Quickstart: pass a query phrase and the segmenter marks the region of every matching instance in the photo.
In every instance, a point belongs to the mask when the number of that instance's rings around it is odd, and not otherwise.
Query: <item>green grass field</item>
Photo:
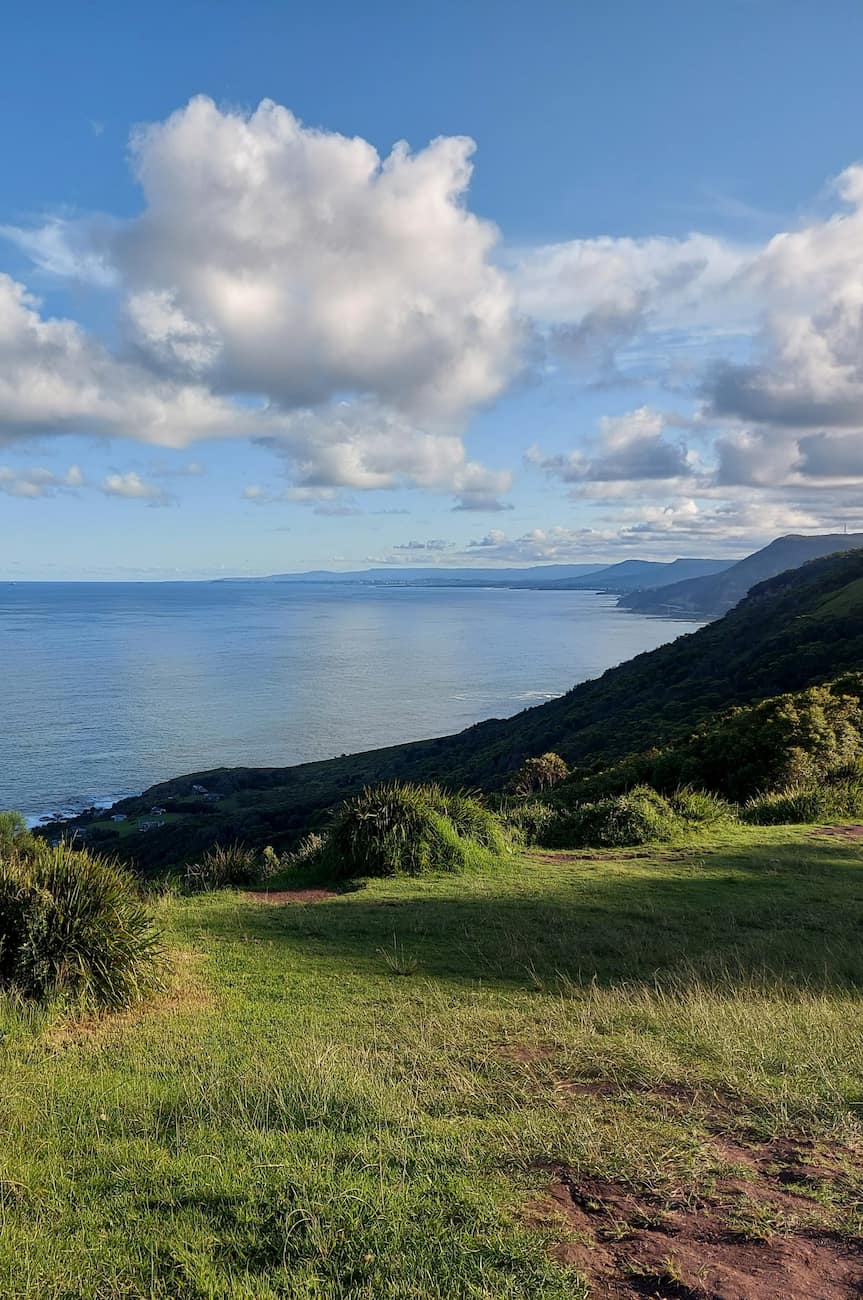
[[[383,881],[315,903],[267,903],[236,892],[157,901],[159,917],[175,959],[171,990],[143,1009],[90,1021],[4,1007],[0,1107],[0,1296],[44,1300],[366,1297],[420,1300],[736,1295],[796,1297],[801,1249],[818,1275],[811,1296],[851,1296],[863,1187],[856,1163],[863,1107],[863,840],[785,828],[730,829],[693,848],[524,855],[485,875]],[[700,1290],[696,1271],[730,1267],[769,1271],[775,1290]]]

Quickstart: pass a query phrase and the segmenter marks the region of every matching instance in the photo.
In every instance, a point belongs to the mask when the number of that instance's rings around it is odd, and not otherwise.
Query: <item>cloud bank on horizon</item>
[[[450,497],[457,511],[505,510],[518,477],[533,476],[556,502],[579,503],[590,523],[533,529],[514,536],[492,528],[461,553],[478,561],[582,558],[598,546],[687,551],[742,546],[782,531],[819,529],[856,521],[863,461],[863,164],[850,165],[832,185],[829,211],[765,240],[737,244],[698,231],[680,238],[587,238],[517,249],[467,206],[473,141],[444,136],[413,153],[401,142],[383,159],[367,141],[305,126],[285,108],[265,100],[251,113],[224,109],[199,96],[165,120],[134,131],[130,156],[144,204],[132,219],[53,217],[34,227],[0,227],[41,276],[94,286],[111,302],[116,323],[109,342],[73,319],[47,315],[30,287],[0,271],[0,445],[15,450],[65,434],[179,449],[212,440],[248,440],[273,455],[274,480],[237,487],[253,505],[308,501],[323,514],[359,513],[358,499],[404,486]],[[468,455],[471,421],[510,392],[562,381],[572,386],[571,446],[547,451],[541,426],[501,465],[489,466]],[[0,493],[32,498],[90,490],[158,506],[176,500],[162,485],[123,468],[90,485],[74,464],[66,472],[0,466]],[[631,408],[582,426],[577,394],[631,391]],[[434,539],[393,546],[402,557],[423,549],[443,556],[447,546]]]

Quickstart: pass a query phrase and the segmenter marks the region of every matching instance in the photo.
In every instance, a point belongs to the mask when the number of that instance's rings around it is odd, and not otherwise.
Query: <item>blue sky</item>
[[[518,563],[742,553],[782,532],[863,527],[863,184],[859,63],[863,12],[858,3],[510,3],[370,4],[180,3],[125,6],[12,3],[4,13],[4,75],[0,87],[0,577],[19,578],[187,577],[380,563]]]

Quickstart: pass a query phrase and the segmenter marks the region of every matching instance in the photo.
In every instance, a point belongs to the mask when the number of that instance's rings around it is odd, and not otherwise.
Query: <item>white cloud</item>
[[[491,530],[483,538],[469,542],[466,556],[476,560],[476,552],[481,550],[483,560],[507,561],[512,563],[567,562],[580,562],[592,559],[597,544],[604,540],[601,534],[590,528],[555,527],[534,529],[516,538],[510,538],[502,530]]]
[[[161,364],[188,367],[189,352],[218,388],[260,394],[286,409],[318,404],[347,392],[366,394],[421,419],[460,419],[468,409],[499,394],[511,375],[518,335],[507,278],[489,261],[497,230],[468,211],[462,201],[470,179],[473,142],[463,137],[440,138],[413,155],[402,142],[383,160],[367,141],[304,127],[287,109],[266,100],[252,113],[223,111],[202,95],[161,123],[140,130],[132,143],[135,167],[146,201],[145,212],[117,235],[114,258],[132,292],[129,315],[138,341]]]
[[[130,438],[176,448],[203,437],[241,436],[256,424],[252,416],[197,384],[157,378],[138,365],[118,360],[70,319],[42,317],[37,301],[22,285],[0,273],[0,443],[18,441],[38,435],[78,433]]]
[[[443,539],[430,539],[425,541],[416,540],[412,540],[406,543],[394,545],[393,550],[399,552],[430,552],[439,553],[445,551],[453,544]]]
[[[535,323],[550,353],[580,367],[597,379],[619,378],[620,357],[631,345],[652,340],[651,369],[655,374],[658,354],[667,366],[675,349],[701,345],[708,339],[749,332],[758,318],[758,302],[744,279],[752,250],[695,232],[682,238],[599,238],[568,241],[521,251],[509,258],[518,308]]]
[[[225,111],[201,96],[164,121],[135,133],[132,158],[146,201],[141,215],[125,223],[52,220],[36,231],[8,228],[4,231],[48,273],[116,285],[122,299],[127,352],[114,355],[71,320],[46,319],[24,287],[0,275],[0,442],[48,434],[84,433],[178,447],[211,437],[269,439],[294,466],[297,486],[371,490],[404,484],[453,493],[462,508],[496,508],[512,477],[470,462],[459,432],[470,411],[500,394],[518,363],[520,332],[506,275],[490,260],[498,232],[465,205],[473,143],[464,137],[440,138],[413,154],[401,143],[384,159],[366,141],[304,127],[288,110],[266,100],[252,113]]]
[[[536,447],[529,451],[527,459],[551,476],[571,484],[603,483],[630,484],[653,480],[672,480],[688,477],[693,473],[694,465],[687,447],[681,440],[669,441],[664,435],[670,418],[647,405],[618,417],[602,417],[599,421],[597,436],[585,451],[579,450],[547,457]]]
[[[514,538],[497,529],[468,544],[465,558],[504,563],[556,563],[611,562],[622,555],[656,556],[670,559],[695,555],[744,554],[789,531],[819,531],[825,522],[817,513],[784,501],[765,500],[762,495],[752,493],[732,501],[702,501],[685,497],[665,505],[633,505],[614,510],[614,515],[598,515],[594,527],[553,527],[532,530]]]
[[[106,249],[100,247],[107,233],[107,225],[103,222],[79,221],[52,217],[41,226],[29,229],[10,225],[0,225],[0,239],[6,239],[27,255],[39,269],[49,275],[83,282],[106,288],[115,285],[116,276]]]
[[[406,486],[456,494],[459,509],[501,509],[500,496],[512,486],[512,473],[507,470],[494,470],[468,459],[463,440],[454,434],[430,433],[417,428],[396,412],[368,399],[350,403],[341,401],[319,409],[300,410],[273,422],[273,431],[264,441],[286,460],[296,498],[335,488],[366,490]]]
[[[636,546],[663,544],[676,546],[704,545],[712,554],[732,543],[738,551],[759,547],[780,534],[792,531],[816,531],[821,525],[819,518],[786,502],[770,502],[757,494],[741,499],[714,503],[685,498],[663,507],[651,507],[622,511],[618,517],[620,524],[617,535],[621,543]]]
[[[452,495],[459,511],[506,510],[512,473],[472,461],[461,434],[473,409],[496,398],[520,368],[527,336],[539,337],[553,366],[575,361],[592,381],[648,375],[653,387],[684,383],[695,402],[694,371],[707,355],[715,364],[703,376],[703,404],[684,419],[643,404],[622,417],[607,417],[562,453],[535,452],[530,459],[579,497],[628,509],[669,509],[681,528],[694,501],[700,529],[715,515],[731,529],[744,494],[786,492],[786,502],[800,502],[803,490],[834,494],[863,479],[863,164],[851,167],[837,180],[835,212],[759,243],[735,243],[696,232],[677,238],[595,238],[500,252],[496,227],[468,211],[472,142],[462,137],[441,138],[412,154],[403,143],[381,158],[369,142],[303,126],[288,110],[266,100],[251,112],[224,110],[200,96],[165,120],[136,132],[131,153],[144,198],[141,214],[127,221],[52,218],[38,229],[0,228],[45,273],[111,288],[120,304],[122,349],[113,352],[71,320],[48,318],[23,286],[0,274],[0,445],[55,434],[83,434],[179,448],[210,438],[252,439],[272,449],[284,463],[284,484],[246,489],[250,502],[305,501],[333,512],[353,509],[337,495],[408,487]],[[18,493],[40,495],[40,484],[21,478]],[[789,504],[790,515],[811,518],[820,512]]]
[[[221,348],[218,336],[213,329],[188,319],[177,305],[170,290],[145,290],[130,296],[126,304],[127,320],[136,339],[145,340],[145,350],[156,360],[183,373],[199,374],[211,368],[219,357]]]
[[[55,495],[59,492],[74,490],[84,486],[84,477],[80,467],[72,464],[64,474],[59,474],[45,467],[36,467],[28,469],[0,466],[0,492],[6,495],[22,498],[35,499]]]
[[[167,504],[171,498],[164,490],[146,481],[135,470],[124,473],[115,473],[107,475],[101,483],[101,490],[105,495],[133,500],[145,501],[149,504]]]
[[[863,469],[858,448],[863,440],[863,165],[855,164],[840,175],[834,188],[841,207],[833,215],[772,238],[754,262],[749,276],[762,298],[765,319],[757,359],[746,364],[721,363],[708,375],[705,390],[712,414],[729,422],[730,430],[720,443],[721,474],[728,481],[777,484],[860,479]]]
[[[711,471],[718,486],[797,489],[807,486],[832,490],[860,480],[863,438],[863,163],[843,171],[833,187],[834,211],[755,245],[735,245],[698,234],[679,239],[606,239],[574,241],[525,252],[513,264],[519,305],[533,315],[555,353],[588,363],[594,378],[617,366],[624,354],[654,380],[670,382],[670,357],[676,347],[695,348],[711,359],[703,378],[704,407],[692,421],[715,436],[712,472],[709,455],[697,466],[699,483],[692,481],[693,455],[681,442],[665,440],[648,430],[625,449],[611,447],[602,430],[598,442],[555,457],[533,456],[551,473],[590,495],[621,495],[627,479],[648,486],[662,477],[675,478],[683,496],[708,482]]]

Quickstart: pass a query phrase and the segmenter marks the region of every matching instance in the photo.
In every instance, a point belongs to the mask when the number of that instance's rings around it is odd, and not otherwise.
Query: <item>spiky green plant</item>
[[[326,845],[326,859],[333,875],[346,877],[365,876],[416,875],[435,870],[456,871],[472,866],[488,866],[505,845],[505,835],[497,819],[474,798],[444,794],[439,787],[394,783],[367,788],[343,804],[336,817]]]
[[[185,874],[185,884],[191,891],[196,892],[236,887],[243,887],[259,883],[266,873],[266,864],[262,856],[248,846],[236,841],[229,844],[216,844],[206,851],[202,858],[186,867]]]
[[[28,997],[44,999],[56,994],[70,996],[96,1005],[114,1007],[129,1005],[158,983],[163,951],[149,911],[138,895],[134,880],[114,863],[63,843],[56,846],[41,846],[29,857],[4,856],[0,861],[0,983]]]
[[[441,811],[449,818],[460,836],[469,838],[497,855],[505,853],[509,846],[504,828],[500,820],[482,801],[478,795],[461,792],[454,794],[440,792],[437,787],[427,787],[431,799],[438,798]]]
[[[668,802],[673,812],[685,821],[697,826],[710,826],[735,820],[736,814],[735,806],[718,796],[705,791],[688,787],[681,787],[668,797]]]
[[[746,823],[759,825],[812,824],[860,820],[863,816],[863,777],[851,776],[835,780],[826,780],[816,784],[797,783],[779,791],[765,794],[751,800],[742,808],[741,817]]]

